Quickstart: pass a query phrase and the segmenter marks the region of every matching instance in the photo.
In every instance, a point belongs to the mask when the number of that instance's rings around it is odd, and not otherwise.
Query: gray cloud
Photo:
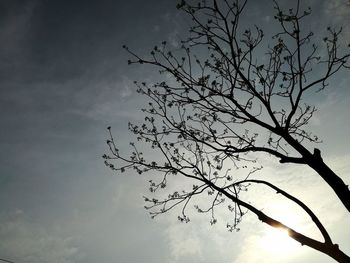
[[[0,247],[1,258],[7,259],[15,262],[42,263],[50,262],[69,263],[76,262],[75,258],[79,258],[79,252],[72,242],[72,238],[56,236],[52,229],[48,230],[35,223],[26,221],[26,215],[21,210],[17,210],[14,214],[8,215],[1,214],[0,219],[1,224],[0,231],[0,235],[2,240]]]

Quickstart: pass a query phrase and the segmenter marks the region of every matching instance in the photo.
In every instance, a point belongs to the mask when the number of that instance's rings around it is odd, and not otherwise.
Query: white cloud
[[[71,110],[74,113],[96,120],[106,120],[111,121],[116,119],[125,118],[130,120],[137,119],[140,115],[140,109],[142,105],[139,100],[145,99],[138,96],[132,96],[136,94],[133,92],[132,81],[124,75],[119,82],[114,82],[105,81],[88,83],[80,83],[80,80],[74,80],[69,85],[73,87],[76,86],[85,86],[83,89],[76,91],[72,95],[76,103],[75,107]]]
[[[168,34],[168,40],[171,46],[175,48],[178,48],[180,44],[181,39],[180,38],[179,32],[175,29],[175,30]]]
[[[172,224],[166,231],[169,241],[170,250],[171,254],[170,263],[178,263],[183,262],[186,257],[190,256],[194,256],[200,260],[202,256],[201,242],[197,234],[192,227],[191,229],[185,227],[181,224]]]
[[[122,98],[126,98],[131,96],[132,94],[132,88],[130,87],[131,83],[132,83],[130,79],[126,78],[122,78],[124,79],[117,85],[120,85],[121,87],[120,95]]]

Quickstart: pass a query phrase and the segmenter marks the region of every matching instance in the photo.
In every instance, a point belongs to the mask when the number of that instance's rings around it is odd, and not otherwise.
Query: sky
[[[104,166],[101,156],[106,152],[107,126],[111,126],[122,149],[132,140],[127,128],[128,123],[142,120],[141,108],[148,101],[136,94],[133,80],[150,81],[158,78],[156,69],[127,65],[128,54],[121,47],[125,44],[139,54],[147,54],[155,45],[166,39],[175,49],[191,23],[176,7],[176,0],[78,0],[74,1],[62,0],[0,0],[0,237],[0,257],[18,263],[110,263],[151,262],[155,263],[224,262],[237,263],[272,262],[330,262],[329,258],[311,249],[291,243],[283,247],[276,244],[265,246],[277,240],[269,227],[261,224],[253,215],[248,214],[244,219],[239,232],[229,233],[225,227],[225,215],[218,214],[219,224],[210,227],[209,217],[197,215],[187,224],[178,223],[176,211],[152,220],[144,209],[143,196],[147,191],[148,177],[129,173],[121,175],[114,173]],[[319,109],[309,126],[324,142],[316,147],[321,149],[324,160],[350,185],[350,158],[348,134],[350,129],[348,114],[350,102],[349,72],[342,72],[333,80],[325,91],[312,96],[311,100]],[[343,229],[350,229],[349,216],[331,191],[311,170],[298,166],[279,166],[277,160],[266,160],[261,176],[273,176],[279,185],[285,186],[313,208],[343,251],[350,254],[350,234]],[[350,6],[346,0],[331,0],[327,1],[305,0],[303,4],[312,6],[314,12],[308,25],[321,40],[321,34],[328,25],[344,26],[343,42],[350,42]],[[247,24],[258,23],[269,32],[275,29],[272,10],[272,0],[254,1],[249,1],[243,20]],[[287,215],[289,221],[295,215],[295,223],[314,236],[315,231],[285,205],[271,199],[259,198],[258,205],[282,218]],[[289,1],[281,1],[282,6]]]

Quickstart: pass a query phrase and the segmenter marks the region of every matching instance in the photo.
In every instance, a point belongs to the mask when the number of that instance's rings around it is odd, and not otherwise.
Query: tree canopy
[[[300,243],[326,254],[339,262],[350,262],[350,258],[333,242],[329,233],[309,206],[293,195],[268,181],[254,178],[254,174],[263,168],[257,162],[262,155],[278,159],[280,163],[304,165],[312,168],[335,193],[346,209],[350,212],[350,191],[343,179],[333,172],[323,160],[319,149],[309,150],[310,145],[320,142],[319,138],[308,129],[308,124],[317,108],[305,102],[304,97],[327,87],[331,77],[340,71],[348,68],[349,49],[340,45],[341,29],[327,27],[324,36],[314,36],[313,32],[305,32],[303,24],[311,13],[311,9],[302,10],[299,0],[294,8],[285,11],[274,1],[275,18],[280,30],[267,39],[259,26],[249,27],[240,23],[247,1],[213,1],[181,2],[176,6],[192,19],[189,38],[181,42],[179,49],[169,46],[165,41],[151,51],[149,55],[143,57],[124,46],[131,56],[128,64],[141,64],[153,66],[164,76],[164,81],[156,83],[135,82],[141,95],[149,98],[148,106],[142,110],[145,115],[144,122],[140,124],[129,123],[129,131],[135,135],[136,142],[131,142],[132,151],[130,155],[120,151],[109,127],[110,137],[108,141],[109,153],[104,155],[106,165],[116,171],[123,172],[127,169],[134,169],[137,173],[156,172],[160,175],[158,181],[151,180],[149,189],[152,193],[167,189],[172,176],[188,178],[191,183],[182,185],[182,189],[169,192],[165,198],[160,199],[144,197],[152,217],[165,213],[177,205],[182,207],[179,221],[190,222],[186,211],[191,203],[199,213],[211,212],[211,224],[216,223],[215,209],[225,203],[232,215],[232,220],[226,224],[230,231],[237,229],[245,213],[250,212],[256,215],[259,220],[273,227],[287,229],[290,237]],[[260,185],[270,188],[297,205],[309,216],[323,237],[322,241],[306,236],[270,216],[241,197],[242,192],[247,191],[251,185]],[[205,200],[206,206],[195,204],[193,200],[200,195]],[[148,148],[158,154],[148,154]]]

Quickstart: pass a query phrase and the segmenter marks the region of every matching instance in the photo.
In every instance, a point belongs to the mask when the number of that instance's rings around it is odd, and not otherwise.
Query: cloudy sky
[[[127,65],[128,56],[121,47],[125,43],[139,54],[145,54],[156,44],[165,39],[176,48],[190,23],[175,8],[177,0],[50,0],[0,0],[0,220],[0,257],[18,263],[108,263],[151,262],[155,263],[224,262],[236,263],[251,262],[331,262],[327,257],[315,251],[291,243],[287,246],[267,245],[276,239],[268,226],[261,225],[254,216],[247,214],[239,233],[229,233],[225,228],[224,217],[215,227],[210,226],[208,217],[198,215],[188,224],[179,224],[175,211],[152,221],[143,207],[142,195],[147,192],[147,177],[130,174],[116,175],[104,166],[101,156],[106,152],[107,126],[111,125],[118,140],[127,146],[130,136],[127,132],[127,122],[141,119],[139,110],[146,101],[136,94],[133,80],[151,80],[157,77],[157,72],[149,68]],[[350,185],[350,158],[348,134],[350,129],[349,112],[350,98],[349,73],[340,73],[326,91],[316,95],[313,102],[320,108],[310,127],[325,141],[320,147],[326,161]],[[333,238],[345,252],[350,253],[350,234],[343,229],[350,228],[349,217],[329,189],[310,170],[297,166],[280,167],[275,160],[266,161],[262,176],[278,175],[277,184],[287,186],[304,201],[311,205],[330,231]],[[329,25],[344,25],[344,41],[350,42],[350,6],[346,0],[310,1],[303,2],[313,7],[314,13],[309,25],[321,40],[320,32]],[[252,1],[248,4],[244,20],[264,26],[268,32],[274,30],[272,0]],[[259,206],[270,209],[278,216],[292,218],[313,235],[315,231],[289,210],[288,204],[281,206],[277,201]]]

